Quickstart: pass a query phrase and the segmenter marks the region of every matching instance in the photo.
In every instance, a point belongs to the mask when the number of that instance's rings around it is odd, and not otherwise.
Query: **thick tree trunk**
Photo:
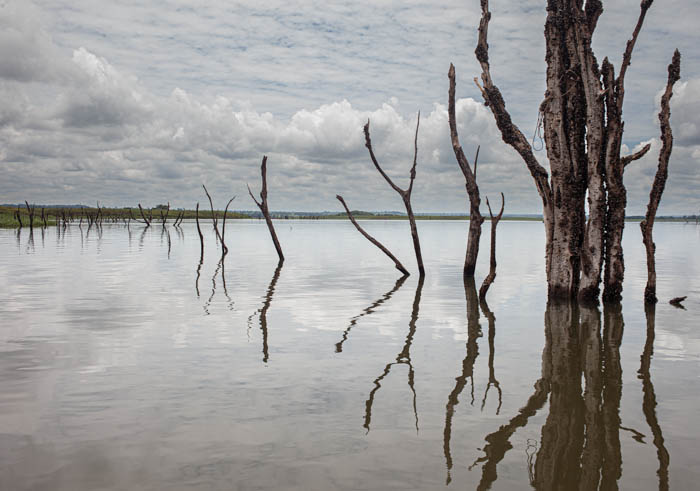
[[[624,52],[619,76],[615,78],[613,66],[605,58],[601,70],[591,47],[591,39],[602,11],[602,1],[591,0],[584,3],[567,0],[548,0],[545,30],[547,72],[546,77],[547,89],[540,110],[551,173],[551,181],[547,172],[537,161],[527,140],[511,119],[500,92],[491,79],[487,38],[489,19],[488,0],[481,0],[482,16],[479,28],[479,38],[475,54],[482,67],[481,88],[485,103],[491,108],[504,141],[510,145],[520,154],[532,175],[543,203],[543,214],[546,232],[546,265],[549,299],[578,299],[584,302],[598,302],[602,271],[605,267],[605,300],[620,300],[624,274],[624,264],[621,244],[626,204],[626,192],[622,178],[625,165],[642,155],[620,158],[623,126],[622,109],[624,97],[624,80],[638,35],[652,0],[642,0],[637,24]],[[586,222],[585,198],[588,193],[589,218]]]

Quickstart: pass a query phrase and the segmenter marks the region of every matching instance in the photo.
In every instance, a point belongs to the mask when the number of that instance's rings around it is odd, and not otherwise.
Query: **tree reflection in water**
[[[669,453],[665,447],[663,434],[656,415],[656,397],[654,387],[651,380],[650,371],[651,360],[653,355],[653,347],[655,336],[655,309],[656,305],[653,303],[646,303],[645,310],[647,327],[646,336],[646,340],[643,352],[641,356],[641,365],[637,376],[642,380],[643,400],[642,409],[653,436],[653,443],[657,450],[657,456],[659,463],[659,467],[657,471],[659,482],[659,490],[669,490],[668,474],[668,470],[670,459]]]
[[[549,400],[549,412],[542,428],[539,449],[533,456],[534,445],[528,445],[528,460],[530,472],[530,484],[537,489],[617,489],[621,474],[620,427],[619,415],[622,386],[622,374],[619,351],[624,324],[620,305],[605,306],[604,323],[601,337],[601,314],[597,307],[579,306],[573,303],[561,303],[549,302],[545,316],[545,345],[542,357],[542,376],[535,384],[535,391],[526,404],[507,424],[485,438],[484,454],[470,468],[482,463],[482,476],[477,489],[489,489],[497,477],[497,465],[512,447],[510,439],[517,429],[526,425],[531,417]]]
[[[403,349],[397,356],[394,362],[391,362],[386,365],[382,374],[374,380],[375,387],[372,389],[366,402],[365,417],[363,425],[369,433],[370,429],[372,407],[376,394],[381,387],[381,382],[390,372],[392,366],[399,364],[405,364],[408,368],[408,384],[413,396],[413,407],[416,431],[418,430],[417,398],[414,385],[415,375],[414,369],[410,357],[410,349],[416,329],[416,324],[418,319],[421,294],[424,283],[424,277],[420,276],[416,289],[409,326],[409,331]]]
[[[467,383],[467,379],[471,380],[471,405],[474,401],[474,391],[473,376],[474,366],[478,353],[477,339],[482,336],[481,327],[479,323],[479,303],[474,278],[464,278],[467,313],[467,332],[466,355],[462,363],[462,370],[460,376],[456,378],[456,384],[449,396],[446,406],[445,421],[443,436],[443,444],[447,470],[446,484],[451,483],[451,471],[453,464],[450,447],[452,422],[455,410],[455,406],[459,404],[459,397]]]
[[[248,324],[250,328],[252,318],[257,314],[259,314],[259,323],[262,334],[262,344],[263,362],[267,363],[269,359],[268,336],[267,317],[267,313],[270,307],[273,296],[280,274],[283,264],[280,260],[275,270],[265,295],[262,307],[248,317]]]
[[[404,283],[408,277],[406,276],[401,276],[396,282],[392,289],[385,294],[366,308],[359,314],[351,318],[348,326],[343,333],[341,341],[335,344],[335,352],[338,353],[342,352],[343,345],[347,339],[351,330],[357,323],[360,318],[375,312],[376,308],[391,298],[391,297]]]

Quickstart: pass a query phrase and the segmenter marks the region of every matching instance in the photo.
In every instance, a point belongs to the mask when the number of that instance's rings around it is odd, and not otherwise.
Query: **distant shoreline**
[[[87,214],[95,215],[98,208],[71,206],[67,207],[51,206],[43,206],[47,225],[56,225],[56,217],[66,213],[73,223],[81,223],[80,218],[84,217],[83,223],[87,225]],[[272,218],[279,220],[347,220],[346,213],[321,212],[317,214],[312,212],[271,212]],[[15,216],[18,209],[23,223],[23,228],[29,226],[29,213],[25,206],[20,207],[0,205],[0,228],[20,228]],[[105,223],[142,222],[138,208],[101,208]],[[408,220],[407,215],[391,212],[370,212],[352,210],[353,217],[359,220]],[[469,215],[431,214],[415,215],[417,221],[469,221]],[[229,211],[226,219],[262,219],[261,213],[256,211]],[[195,210],[179,210],[171,209],[167,215],[169,224],[182,214],[182,219],[191,220],[195,219]],[[697,222],[697,216],[663,216],[655,218],[657,221],[670,222]],[[502,219],[506,221],[542,221],[542,217],[535,215],[504,215]],[[223,210],[215,210],[213,215],[210,210],[199,209],[199,220],[211,220],[212,216],[222,219],[224,214]],[[151,216],[154,224],[162,222],[161,211],[165,214],[166,210],[158,208],[145,209],[145,213]],[[40,217],[42,207],[38,204],[35,210],[34,227],[40,227],[44,224]],[[644,216],[628,216],[625,221],[640,222]]]

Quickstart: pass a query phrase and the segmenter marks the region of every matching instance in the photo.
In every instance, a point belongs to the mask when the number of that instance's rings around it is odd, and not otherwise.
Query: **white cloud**
[[[0,155],[6,178],[0,185],[2,201],[102,201],[120,205],[151,199],[189,206],[201,198],[199,183],[205,182],[217,196],[245,195],[245,182],[258,183],[260,157],[269,153],[270,205],[275,209],[339,209],[333,196],[341,192],[355,209],[401,209],[401,202],[371,166],[361,128],[370,118],[373,143],[380,162],[401,187],[406,185],[412,158],[416,111],[423,108],[419,137],[418,176],[413,193],[416,211],[466,211],[464,184],[450,145],[445,104],[449,61],[455,61],[458,69],[457,111],[462,143],[470,159],[481,144],[479,180],[483,195],[507,194],[507,212],[538,212],[542,209],[531,179],[518,155],[504,143],[470,78],[478,72],[473,54],[478,5],[402,3],[400,7],[380,3],[276,5],[189,6],[174,0],[165,5],[81,3],[39,0],[40,10],[25,2],[11,1],[1,8],[0,80]],[[491,30],[493,70],[514,117],[526,134],[533,132],[543,79],[542,6],[533,0],[516,5],[494,4]],[[687,78],[680,85],[674,98],[672,121],[677,138],[664,210],[679,211],[698,204],[691,187],[697,180],[698,131],[694,118],[700,98],[700,79]],[[625,111],[631,133],[657,138],[658,126],[653,116],[654,95],[665,83],[666,56],[644,57],[651,47],[641,42],[628,80],[643,79],[643,83],[630,84]],[[626,33],[610,32],[610,22],[633,23],[623,11],[637,1],[608,7],[597,43],[601,51],[622,49]],[[629,171],[630,209],[637,213],[647,202],[643,192],[654,169],[653,151]],[[674,26],[663,46],[690,38]],[[683,75],[694,73],[694,53],[685,57]],[[646,93],[648,112],[640,112],[638,102]],[[643,35],[654,36],[658,20],[649,20],[650,32]],[[652,15],[664,20],[671,14],[660,10]],[[252,209],[242,198],[236,206]],[[21,52],[23,65],[11,57]],[[544,151],[537,154],[546,166]]]

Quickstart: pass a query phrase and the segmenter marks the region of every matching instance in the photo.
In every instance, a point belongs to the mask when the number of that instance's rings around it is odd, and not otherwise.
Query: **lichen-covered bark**
[[[624,81],[634,47],[652,0],[642,0],[636,26],[624,52],[619,76],[615,77],[614,68],[606,58],[600,68],[591,46],[591,40],[603,8],[601,0],[582,2],[567,0],[548,0],[545,33],[547,71],[545,96],[540,108],[551,175],[538,163],[526,138],[512,121],[500,92],[491,79],[487,38],[488,26],[491,15],[488,9],[488,0],[481,0],[482,14],[475,54],[482,68],[480,88],[486,104],[491,109],[504,141],[518,151],[532,175],[542,200],[546,235],[546,264],[549,299],[578,299],[586,303],[598,301],[602,272],[606,271],[604,300],[620,300],[624,275],[624,259],[621,245],[627,199],[623,178],[624,167],[632,160],[640,157],[644,151],[624,159],[620,157],[623,130],[622,109],[624,98]],[[586,195],[589,215],[586,220]]]

